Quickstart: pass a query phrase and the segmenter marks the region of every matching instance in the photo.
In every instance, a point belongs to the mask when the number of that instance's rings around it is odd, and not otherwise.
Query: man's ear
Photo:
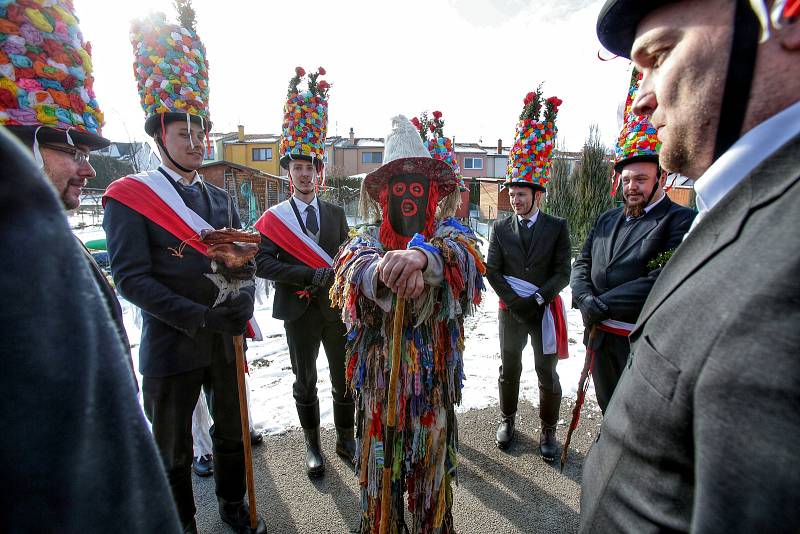
[[[780,42],[783,49],[790,52],[796,52],[800,51],[800,21],[797,16],[792,19],[784,20],[779,35]]]

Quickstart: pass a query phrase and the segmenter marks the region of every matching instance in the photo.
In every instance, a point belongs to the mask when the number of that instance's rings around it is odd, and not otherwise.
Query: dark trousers
[[[312,303],[298,319],[284,322],[292,367],[295,378],[293,393],[301,425],[305,429],[313,429],[320,425],[319,404],[316,385],[318,377],[316,365],[320,344],[324,346],[329,366],[334,408],[334,421],[337,428],[352,428],[354,424],[354,404],[352,394],[346,387],[345,372],[345,354],[346,328],[340,319],[326,320],[316,302]]]
[[[630,343],[628,337],[615,335],[610,333],[599,331],[596,336],[595,341],[596,351],[592,374],[598,404],[604,414],[624,369],[630,352]]]
[[[226,359],[221,336],[214,336],[215,346],[210,366],[177,375],[165,377],[143,377],[142,388],[145,413],[152,424],[153,436],[160,452],[182,524],[187,525],[196,513],[192,491],[191,468],[193,451],[192,430],[192,414],[202,387],[207,393],[209,410],[215,422],[210,431],[214,461],[214,472],[217,496],[229,502],[242,501],[245,492],[244,461],[235,362]]]
[[[505,416],[513,415],[517,409],[519,384],[522,371],[522,353],[529,339],[534,351],[534,360],[540,393],[540,414],[547,424],[555,424],[561,396],[561,388],[558,374],[556,370],[558,359],[555,354],[544,354],[542,346],[541,319],[545,309],[541,308],[539,316],[534,320],[527,322],[520,321],[507,310],[498,310],[501,357],[501,365],[499,369],[499,383],[501,391],[501,410]],[[555,410],[555,421],[550,421],[553,417],[552,411]]]

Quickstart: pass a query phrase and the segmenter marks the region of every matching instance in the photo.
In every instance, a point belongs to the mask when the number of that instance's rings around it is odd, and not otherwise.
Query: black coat
[[[581,500],[581,532],[797,533],[800,529],[800,469],[797,464],[800,433],[800,286],[800,134],[747,175],[690,232],[655,283],[631,335],[632,355],[609,404],[597,442],[591,448],[584,463]]]
[[[514,214],[493,224],[487,259],[487,279],[498,295],[508,305],[519,298],[504,278],[504,274],[525,280],[537,286],[542,297],[549,303],[569,282],[571,249],[568,224],[566,220],[540,212],[533,230],[530,247],[526,250],[520,232],[518,217]]]
[[[105,229],[112,272],[118,291],[129,301],[142,310],[143,324],[139,357],[141,374],[145,376],[163,377],[182,373],[210,365],[214,338],[219,334],[201,327],[206,309],[214,304],[218,289],[204,274],[211,273],[210,259],[189,246],[184,246],[181,258],[174,253],[181,243],[177,238],[139,213],[109,197],[106,202],[103,225]],[[205,182],[204,186],[212,217],[207,222],[215,228],[231,227],[240,228],[239,214],[231,206],[229,195],[223,190]],[[232,336],[224,336],[226,355],[230,360],[233,356]],[[173,180],[162,176],[165,180],[178,189]],[[245,290],[255,293],[251,286]]]
[[[315,270],[292,256],[291,251],[286,251],[262,234],[262,238],[256,258],[258,276],[275,282],[275,292],[273,304],[273,317],[283,320],[295,320],[303,314],[309,305],[319,306],[326,320],[336,320],[340,315],[339,310],[331,307],[328,291],[331,286],[316,288],[311,299],[299,297],[296,293],[306,288],[311,284]],[[332,257],[336,255],[341,244],[348,239],[348,225],[344,210],[340,207],[318,198],[319,207],[320,229],[319,246]]]
[[[136,391],[127,356],[109,312],[80,248],[68,227],[61,202],[25,150],[0,127],[0,214],[0,256],[3,260],[0,313],[0,358],[3,368],[0,378],[4,410],[0,423],[0,456],[3,460],[3,490],[0,496],[0,533],[56,531],[70,534],[121,531],[144,534],[181,531],[162,463],[136,397]]]
[[[678,205],[666,197],[634,224],[629,233],[624,234],[623,227],[625,220],[624,211],[622,207],[603,212],[595,222],[587,238],[580,255],[573,265],[570,285],[574,301],[583,294],[592,294],[598,297],[608,306],[611,319],[634,324],[661,269],[649,269],[647,264],[660,253],[677,248],[696,215],[694,210]]]

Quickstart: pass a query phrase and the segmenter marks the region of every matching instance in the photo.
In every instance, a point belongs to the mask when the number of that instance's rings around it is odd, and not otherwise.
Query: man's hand
[[[424,286],[422,272],[427,266],[427,258],[424,253],[418,250],[412,249],[408,250],[397,250],[387,252],[379,262],[377,268],[381,281],[392,291],[402,298],[416,298],[422,293]]]
[[[578,304],[583,320],[584,324],[587,328],[608,318],[609,317],[608,306],[597,297],[593,295],[586,295],[579,300]]]
[[[232,335],[240,335],[245,331],[247,322],[253,314],[254,306],[253,298],[246,292],[240,292],[237,296],[229,299],[215,308],[208,308],[205,313],[204,320],[204,326],[212,330]]]

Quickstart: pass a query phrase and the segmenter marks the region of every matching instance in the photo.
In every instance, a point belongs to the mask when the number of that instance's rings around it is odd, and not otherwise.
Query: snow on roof
[[[377,139],[373,139],[363,138],[361,139],[356,139],[357,146],[360,148],[380,148],[384,147],[384,141]]]
[[[487,151],[479,146],[478,144],[469,144],[455,143],[455,153],[466,153],[483,154],[487,154]]]

